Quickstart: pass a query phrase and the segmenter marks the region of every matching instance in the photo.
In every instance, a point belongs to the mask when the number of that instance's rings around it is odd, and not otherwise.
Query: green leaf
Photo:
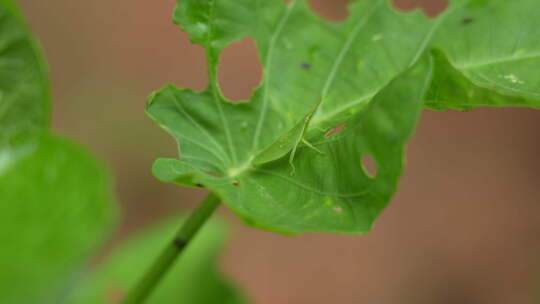
[[[229,207],[251,224],[264,228],[287,233],[300,233],[306,231],[323,231],[353,233],[362,233],[368,231],[376,217],[386,205],[396,188],[401,171],[404,145],[414,129],[417,118],[422,107],[423,94],[429,85],[429,64],[425,60],[423,63],[397,79],[375,96],[371,103],[348,121],[344,130],[328,138],[323,131],[310,138],[319,151],[300,145],[294,163],[297,172],[291,177],[291,168],[287,158],[257,166],[253,165],[233,175],[216,176],[195,169],[182,160],[157,160],[153,173],[164,181],[182,182],[188,179],[194,184],[206,185],[220,195]],[[378,168],[377,176],[372,178],[362,170],[361,155],[369,155],[374,158]]]
[[[8,137],[21,132],[38,130],[47,128],[49,124],[49,86],[46,66],[37,45],[23,21],[18,10],[11,0],[0,0],[0,147],[4,144]]]
[[[147,111],[150,117],[175,137],[179,144],[180,160],[158,160],[154,166],[154,174],[160,179],[190,186],[205,186],[218,193],[227,205],[250,224],[280,232],[326,231],[349,233],[365,233],[393,193],[401,169],[402,147],[412,129],[405,128],[398,122],[386,122],[393,109],[376,110],[368,105],[393,79],[413,65],[423,53],[441,20],[430,20],[419,12],[404,13],[394,10],[386,0],[358,1],[350,5],[350,17],[342,23],[327,22],[314,15],[305,1],[297,0],[286,6],[282,0],[185,0],[179,2],[174,18],[189,35],[192,41],[202,45],[207,52],[210,82],[207,90],[199,92],[167,86],[152,96]],[[256,41],[265,76],[249,102],[231,103],[222,96],[216,78],[219,54],[230,42],[248,36]],[[361,116],[364,121],[384,120],[392,130],[379,129],[367,131],[356,141],[360,143],[374,140],[368,133],[392,137],[397,149],[390,155],[374,155],[383,173],[374,180],[368,178],[362,170],[359,161],[363,153],[380,153],[365,146],[345,149],[338,140],[327,141],[324,135],[340,124]],[[423,75],[413,77],[418,83],[401,80],[411,87],[398,108],[412,121],[416,120],[418,103],[421,99],[428,68]],[[384,96],[395,93],[385,93],[379,97],[379,103],[390,104]],[[394,84],[388,91],[402,90],[401,84]],[[401,43],[399,48],[394,47],[397,40]]]
[[[83,265],[102,242],[112,223],[114,206],[108,177],[101,165],[83,149],[67,140],[46,134],[40,134],[32,137],[26,136],[19,139],[16,146],[22,152],[18,160],[0,170],[0,243],[3,244],[0,253],[0,281],[2,285],[0,296],[0,303],[57,303],[72,286],[76,280]]]
[[[46,67],[40,51],[30,34],[13,2],[9,0],[0,0],[0,228],[0,241],[3,245],[0,251],[0,280],[2,284],[0,303],[58,303],[76,282],[83,267],[110,230],[116,212],[108,177],[102,165],[82,148],[65,139],[48,134],[46,130],[49,126],[49,86]]]
[[[540,22],[537,0],[490,0],[458,0],[459,6],[450,12],[435,37],[433,47],[437,49],[434,85],[429,91],[427,107],[439,110],[451,109],[465,110],[480,106],[524,106],[540,109],[540,47],[540,39],[537,39]]]
[[[225,232],[224,226],[215,221],[210,221],[201,230],[183,253],[180,259],[152,293],[147,303],[183,303],[212,304],[216,303],[231,304],[247,303],[244,297],[235,290],[231,284],[224,280],[222,276],[216,269],[216,261],[219,250],[224,240]],[[175,218],[145,231],[122,244],[89,278],[79,290],[75,290],[65,303],[74,304],[90,304],[117,303],[134,284],[137,279],[147,268],[165,244],[171,240],[180,221]]]

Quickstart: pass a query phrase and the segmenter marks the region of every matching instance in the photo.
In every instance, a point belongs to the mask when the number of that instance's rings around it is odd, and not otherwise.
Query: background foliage
[[[9,0],[1,0],[0,13],[3,23],[1,29],[3,46],[1,58],[4,68],[0,81],[3,85],[0,122],[0,176],[1,228],[0,240],[6,245],[0,254],[0,278],[5,289],[0,294],[0,303],[98,303],[117,302],[121,299],[109,299],[107,292],[117,286],[125,289],[130,288],[149,262],[143,263],[143,255],[152,260],[163,241],[165,227],[145,236],[131,245],[126,245],[125,252],[119,249],[119,258],[90,271],[86,269],[91,257],[103,243],[115,216],[116,206],[111,193],[110,180],[103,167],[83,148],[50,133],[47,121],[49,114],[49,90],[46,78],[47,71],[39,50],[27,29],[14,3]],[[190,248],[186,259],[176,267],[181,273],[180,281],[184,282],[181,289],[176,288],[177,280],[169,275],[150,301],[163,302],[215,303],[222,300],[229,303],[245,302],[230,286],[225,283],[213,268],[218,243],[223,237],[223,228],[214,227],[205,230]]]

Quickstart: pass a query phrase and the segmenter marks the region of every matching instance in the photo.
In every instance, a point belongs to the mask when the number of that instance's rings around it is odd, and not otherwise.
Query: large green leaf
[[[11,0],[0,0],[0,147],[5,144],[6,138],[14,134],[26,131],[31,131],[48,127],[49,119],[49,87],[46,66],[37,45],[31,36],[21,17],[19,12]]]
[[[0,253],[0,281],[2,285],[0,296],[0,303],[57,303],[64,293],[72,287],[89,256],[102,241],[112,222],[113,212],[112,197],[108,178],[101,164],[97,163],[85,150],[67,140],[46,134],[42,134],[31,137],[27,136],[17,141],[17,146],[24,152],[24,156],[0,172],[0,242],[2,246]]]
[[[362,233],[367,231],[394,191],[401,168],[402,146],[412,130],[428,72],[413,77],[409,75],[380,95],[376,108],[365,106],[393,79],[413,65],[422,54],[441,20],[430,20],[419,12],[404,13],[394,10],[386,0],[354,2],[350,7],[350,17],[342,23],[330,23],[315,16],[305,1],[297,0],[286,6],[282,0],[185,0],[179,2],[174,18],[190,36],[193,42],[201,44],[207,51],[210,81],[207,91],[199,92],[168,86],[152,96],[147,111],[154,120],[177,139],[181,153],[180,160],[157,160],[153,172],[158,178],[190,186],[203,185],[218,193],[227,205],[248,222],[257,226],[287,233],[299,233],[305,231],[326,231],[350,233]],[[263,81],[249,102],[231,103],[222,96],[215,76],[220,52],[231,42],[246,36],[254,37],[264,69]],[[326,133],[352,118],[350,129],[359,130],[360,119],[376,129],[365,129],[356,141],[360,146],[350,143],[350,131],[347,144],[325,138]],[[360,166],[360,156],[371,153],[378,163],[381,174],[374,179],[368,178]],[[375,134],[382,137],[379,142],[394,142],[390,155],[372,148],[377,144]],[[403,95],[404,99],[396,101],[387,100],[391,94]],[[388,121],[389,117],[407,120],[406,124],[396,121]],[[407,93],[401,92],[403,82],[410,86]],[[310,143],[317,144],[318,148],[309,148]],[[397,109],[386,108],[397,105],[393,102],[399,102]],[[393,47],[398,40],[401,47]]]
[[[457,0],[458,7],[449,14],[434,39],[433,46],[437,51],[437,60],[434,84],[428,95],[428,107],[441,110],[448,109],[466,110],[479,106],[526,106],[540,109],[540,39],[538,39],[540,24],[540,18],[538,18],[539,4],[537,0]]]
[[[159,284],[146,303],[162,303],[235,304],[246,303],[245,298],[233,289],[232,285],[228,283],[216,269],[216,260],[225,236],[225,227],[218,222],[210,221],[198,234],[182,254],[181,258]],[[150,264],[164,246],[171,240],[179,223],[178,219],[173,219],[151,228],[136,236],[122,245],[92,274],[88,278],[81,288],[74,291],[65,303],[71,304],[94,304],[117,303],[136,282],[140,275]]]

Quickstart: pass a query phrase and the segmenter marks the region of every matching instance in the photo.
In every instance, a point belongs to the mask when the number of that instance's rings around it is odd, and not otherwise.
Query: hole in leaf
[[[394,8],[395,6],[398,10],[407,11],[411,11],[417,9],[421,9],[427,16],[431,17],[435,17],[439,14],[443,12],[448,6],[448,0],[393,0]]]
[[[376,177],[377,173],[377,167],[375,162],[371,156],[369,155],[363,155],[361,161],[363,170],[368,176],[372,178]]]
[[[337,22],[345,20],[349,14],[347,6],[352,0],[310,0],[309,2],[312,10],[318,15],[322,18],[328,21],[333,22]]]
[[[336,206],[332,209],[336,212],[339,213],[343,211],[342,207],[338,206]]]
[[[325,134],[326,137],[330,137],[342,131],[344,128],[346,124],[347,123],[342,123],[333,129],[329,131]]]
[[[262,70],[259,60],[254,40],[251,38],[244,38],[243,40],[233,43],[226,48],[221,55],[221,60],[218,71],[218,77],[221,89],[224,96],[229,99],[238,101],[245,100],[250,98],[253,90],[258,86],[261,80]]]

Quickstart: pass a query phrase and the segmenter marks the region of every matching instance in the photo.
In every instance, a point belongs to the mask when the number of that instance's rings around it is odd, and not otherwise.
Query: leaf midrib
[[[350,102],[335,109],[329,113],[325,113],[323,117],[315,117],[315,118],[312,124],[316,126],[321,125],[325,121],[330,120],[334,116],[344,112],[372,98],[377,94],[380,89],[375,89],[371,92],[364,95]],[[427,47],[430,41],[433,37],[436,31],[440,26],[445,18],[451,13],[447,12],[445,16],[439,16],[434,24],[422,41],[419,47],[408,66],[411,67],[417,61],[418,61],[423,52]],[[380,2],[374,6],[375,8],[382,2]],[[324,101],[319,104],[319,108]],[[357,33],[354,35],[356,38]],[[386,84],[381,87],[382,89]],[[369,20],[365,20],[366,22]]]
[[[287,182],[298,187],[316,194],[323,196],[327,196],[343,198],[348,198],[361,197],[366,195],[368,191],[366,190],[354,193],[347,193],[327,192],[321,191],[303,184],[293,179],[283,175],[270,171],[258,168],[251,168],[251,171],[253,171],[273,176],[282,179]]]
[[[259,142],[260,133],[265,119],[267,114],[268,106],[268,90],[271,77],[270,68],[274,54],[274,51],[277,39],[281,33],[290,16],[292,11],[298,1],[294,1],[294,2],[285,8],[285,11],[279,21],[276,30],[270,38],[269,43],[269,47],[266,59],[264,66],[268,72],[264,76],[263,90],[262,103],[261,113],[259,117],[257,125],[255,131],[252,146],[252,154],[256,154]]]
[[[455,67],[459,69],[468,70],[480,68],[487,66],[503,63],[507,63],[517,61],[529,59],[540,58],[540,52],[532,52],[527,54],[519,56],[512,55],[510,56],[504,56],[487,60],[484,60],[480,62],[476,63],[460,64],[456,64]]]

